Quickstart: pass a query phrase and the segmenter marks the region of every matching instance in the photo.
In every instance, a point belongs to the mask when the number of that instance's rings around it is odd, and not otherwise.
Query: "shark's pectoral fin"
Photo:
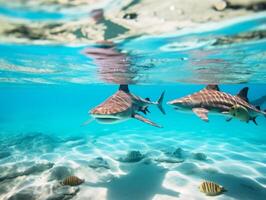
[[[145,118],[142,116],[136,113],[133,115],[132,116],[132,117],[143,122],[151,125],[159,128],[161,128],[163,127],[153,122],[146,118]]]
[[[209,111],[207,109],[203,108],[193,108],[192,111],[199,117],[204,121],[207,122],[209,121],[208,117],[208,113]]]
[[[234,118],[230,117],[225,120],[228,122],[229,122]]]

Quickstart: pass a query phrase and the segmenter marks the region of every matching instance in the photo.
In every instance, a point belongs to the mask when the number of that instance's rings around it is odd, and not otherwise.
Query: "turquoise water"
[[[3,199],[13,195],[33,193],[34,199],[45,199],[58,193],[67,196],[59,189],[50,190],[67,171],[59,168],[59,172],[53,175],[60,165],[77,175],[86,179],[86,183],[80,186],[79,190],[72,199],[110,199],[114,200],[135,199],[203,199],[207,198],[196,189],[202,180],[208,180],[215,181],[227,188],[228,192],[216,198],[219,199],[264,199],[266,190],[265,165],[265,135],[266,125],[264,117],[259,117],[257,121],[259,125],[241,122],[236,119],[226,123],[224,116],[210,115],[210,123],[205,123],[191,113],[180,113],[165,105],[166,115],[162,115],[157,108],[150,107],[151,113],[148,118],[162,125],[162,129],[155,128],[133,119],[117,124],[107,125],[100,124],[94,121],[86,126],[81,125],[89,118],[87,111],[97,105],[117,90],[117,86],[97,85],[2,85],[0,97],[1,101],[1,116],[0,120],[1,138],[1,179],[1,195]],[[175,84],[167,85],[131,86],[131,92],[144,97],[149,96],[153,100],[157,99],[162,90],[166,90],[165,100],[169,100],[200,90],[204,85],[188,85]],[[137,150],[146,155],[144,160],[136,163],[120,163],[119,158],[125,156],[130,150]],[[182,148],[184,154],[182,163],[171,163],[155,160],[167,157],[178,148]],[[265,94],[265,85],[259,84],[251,84],[249,96],[255,98]],[[89,167],[90,162],[97,157],[102,157],[109,165],[110,169],[100,168],[95,169]],[[238,92],[242,85],[222,85],[220,89],[234,94]],[[204,153],[207,157],[205,161],[192,156],[196,153]],[[26,176],[22,174],[27,170],[31,172]],[[17,178],[6,178],[13,175]],[[51,162],[52,166],[46,167]],[[32,166],[38,165],[37,169]]]
[[[209,83],[218,83],[222,91],[235,95],[244,87],[249,87],[248,99],[252,102],[266,95],[265,39],[252,39],[223,45],[215,43],[220,37],[229,37],[257,30],[265,30],[265,14],[223,24],[207,26],[198,30],[190,30],[167,35],[143,36],[114,42],[114,46],[94,44],[70,45],[50,45],[0,43],[0,199],[17,199],[21,200],[40,199],[64,199],[131,200],[218,199],[264,200],[266,196],[266,139],[265,135],[266,125],[266,118],[262,116],[258,117],[256,126],[253,122],[245,123],[235,119],[226,123],[226,116],[210,114],[208,123],[204,122],[191,112],[177,112],[165,102],[202,90]],[[84,122],[92,117],[87,113],[117,91],[119,84],[128,84],[131,92],[144,98],[148,97],[155,102],[162,91],[166,91],[163,105],[167,115],[162,114],[155,106],[151,106],[148,118],[164,127],[156,128],[134,119],[115,124],[101,124],[94,121],[84,126]],[[63,14],[58,12],[52,13],[29,11],[18,12],[0,6],[0,13],[5,16],[35,20],[52,20],[64,18]],[[227,192],[216,197],[208,197],[199,191],[198,187],[203,180],[213,181],[225,187]],[[59,182],[69,175],[75,175],[86,180],[79,187],[61,186]],[[129,151],[138,151],[144,156],[131,162],[125,162]],[[266,101],[265,97],[255,103],[266,109]]]

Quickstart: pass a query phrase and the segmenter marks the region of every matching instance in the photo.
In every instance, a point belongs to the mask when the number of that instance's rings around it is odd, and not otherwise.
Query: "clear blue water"
[[[258,126],[252,123],[246,124],[235,119],[227,123],[224,116],[210,115],[210,123],[205,123],[191,113],[178,113],[165,104],[166,116],[162,115],[157,108],[150,108],[151,113],[146,117],[164,126],[161,130],[133,119],[118,124],[106,125],[96,123],[95,121],[86,126],[81,125],[89,118],[88,110],[97,105],[117,90],[117,86],[97,85],[2,85],[0,97],[1,101],[1,116],[0,121],[2,158],[1,159],[1,176],[4,177],[18,171],[22,172],[31,166],[40,164],[54,163],[53,168],[1,182],[2,188],[2,198],[20,191],[35,191],[37,200],[40,194],[46,196],[53,195],[45,189],[59,181],[49,179],[54,169],[60,165],[72,169],[74,174],[86,179],[86,184],[80,186],[80,190],[74,199],[85,199],[89,196],[93,199],[144,199],[163,198],[160,193],[163,188],[172,191],[164,193],[168,198],[179,199],[205,199],[204,195],[197,190],[197,185],[204,179],[218,182],[228,189],[227,193],[218,197],[220,199],[264,199],[266,190],[265,167],[265,135],[266,125],[264,116],[257,119]],[[131,86],[132,92],[143,97],[149,97],[153,100],[157,99],[162,90],[166,90],[166,101],[200,90],[204,85],[190,85],[174,84],[167,85]],[[158,159],[165,156],[167,152],[173,152],[178,148],[182,148],[185,152],[184,162],[180,164],[153,161],[147,164],[145,160],[135,163],[121,163],[117,159],[126,155],[129,150],[137,150],[146,155],[147,159]],[[103,157],[108,163],[111,169],[92,169],[87,165],[96,157]],[[259,84],[251,84],[249,97],[253,99],[265,95],[265,85]],[[221,90],[235,94],[245,85],[221,85]],[[194,153],[203,153],[207,156],[207,160],[198,160],[193,157]]]
[[[160,36],[144,36],[123,41],[115,41],[115,48],[111,49],[94,44],[77,46],[57,45],[41,45],[4,43],[0,44],[0,199],[71,199],[123,200],[219,199],[264,200],[266,195],[266,139],[265,135],[266,119],[262,116],[257,119],[258,126],[251,122],[245,123],[235,119],[227,123],[224,116],[211,114],[208,123],[204,122],[191,112],[187,113],[177,112],[165,102],[200,90],[208,83],[219,83],[221,90],[235,95],[244,87],[249,86],[249,99],[252,101],[266,95],[265,40],[246,41],[230,45],[213,45],[216,37],[233,35],[263,28],[265,24],[265,15],[253,18],[246,19],[219,27],[211,27],[207,29]],[[154,102],[165,89],[166,93],[164,107],[167,114],[163,116],[155,106],[151,106],[148,118],[163,126],[161,130],[133,119],[120,123],[108,125],[100,124],[95,121],[85,126],[82,124],[90,118],[88,111],[102,102],[116,91],[119,83],[129,83],[131,92],[144,98],[149,96]],[[207,197],[197,189],[203,180],[215,181],[225,187],[227,192],[216,197]],[[49,20],[61,18],[60,14],[33,13],[26,11],[18,12],[1,8],[0,13],[7,16]],[[85,183],[77,187],[62,187],[59,183],[66,175],[75,175],[86,180]],[[141,161],[129,163],[120,160],[131,150],[139,151],[145,156]],[[109,167],[90,167],[97,157],[103,158]],[[182,148],[182,156],[174,158],[173,154],[178,148]],[[266,109],[266,100],[259,103],[262,108]],[[178,163],[169,162],[172,159],[180,159]],[[205,156],[199,158],[198,153]]]

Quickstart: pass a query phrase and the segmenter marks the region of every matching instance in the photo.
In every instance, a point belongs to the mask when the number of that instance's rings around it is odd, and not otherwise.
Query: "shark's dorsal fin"
[[[215,84],[211,84],[207,85],[205,89],[209,90],[213,90],[220,91],[219,86]]]
[[[256,106],[257,109],[260,110],[261,110],[260,106]]]
[[[129,90],[128,85],[124,85],[122,83],[119,87],[119,90],[121,90],[127,93],[129,93]]]
[[[246,101],[246,102],[250,102],[249,101],[247,96],[249,88],[247,87],[245,87],[241,90],[240,91],[237,95],[238,97]]]

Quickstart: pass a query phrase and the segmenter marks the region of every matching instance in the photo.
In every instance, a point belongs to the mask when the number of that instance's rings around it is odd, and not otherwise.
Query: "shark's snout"
[[[168,105],[177,105],[175,106],[182,105],[184,103],[181,99],[177,99],[172,101],[167,102]]]
[[[193,107],[193,103],[191,99],[189,98],[181,98],[177,99],[167,102],[167,104],[172,106],[175,108],[173,109],[180,110],[185,110],[189,109]]]

